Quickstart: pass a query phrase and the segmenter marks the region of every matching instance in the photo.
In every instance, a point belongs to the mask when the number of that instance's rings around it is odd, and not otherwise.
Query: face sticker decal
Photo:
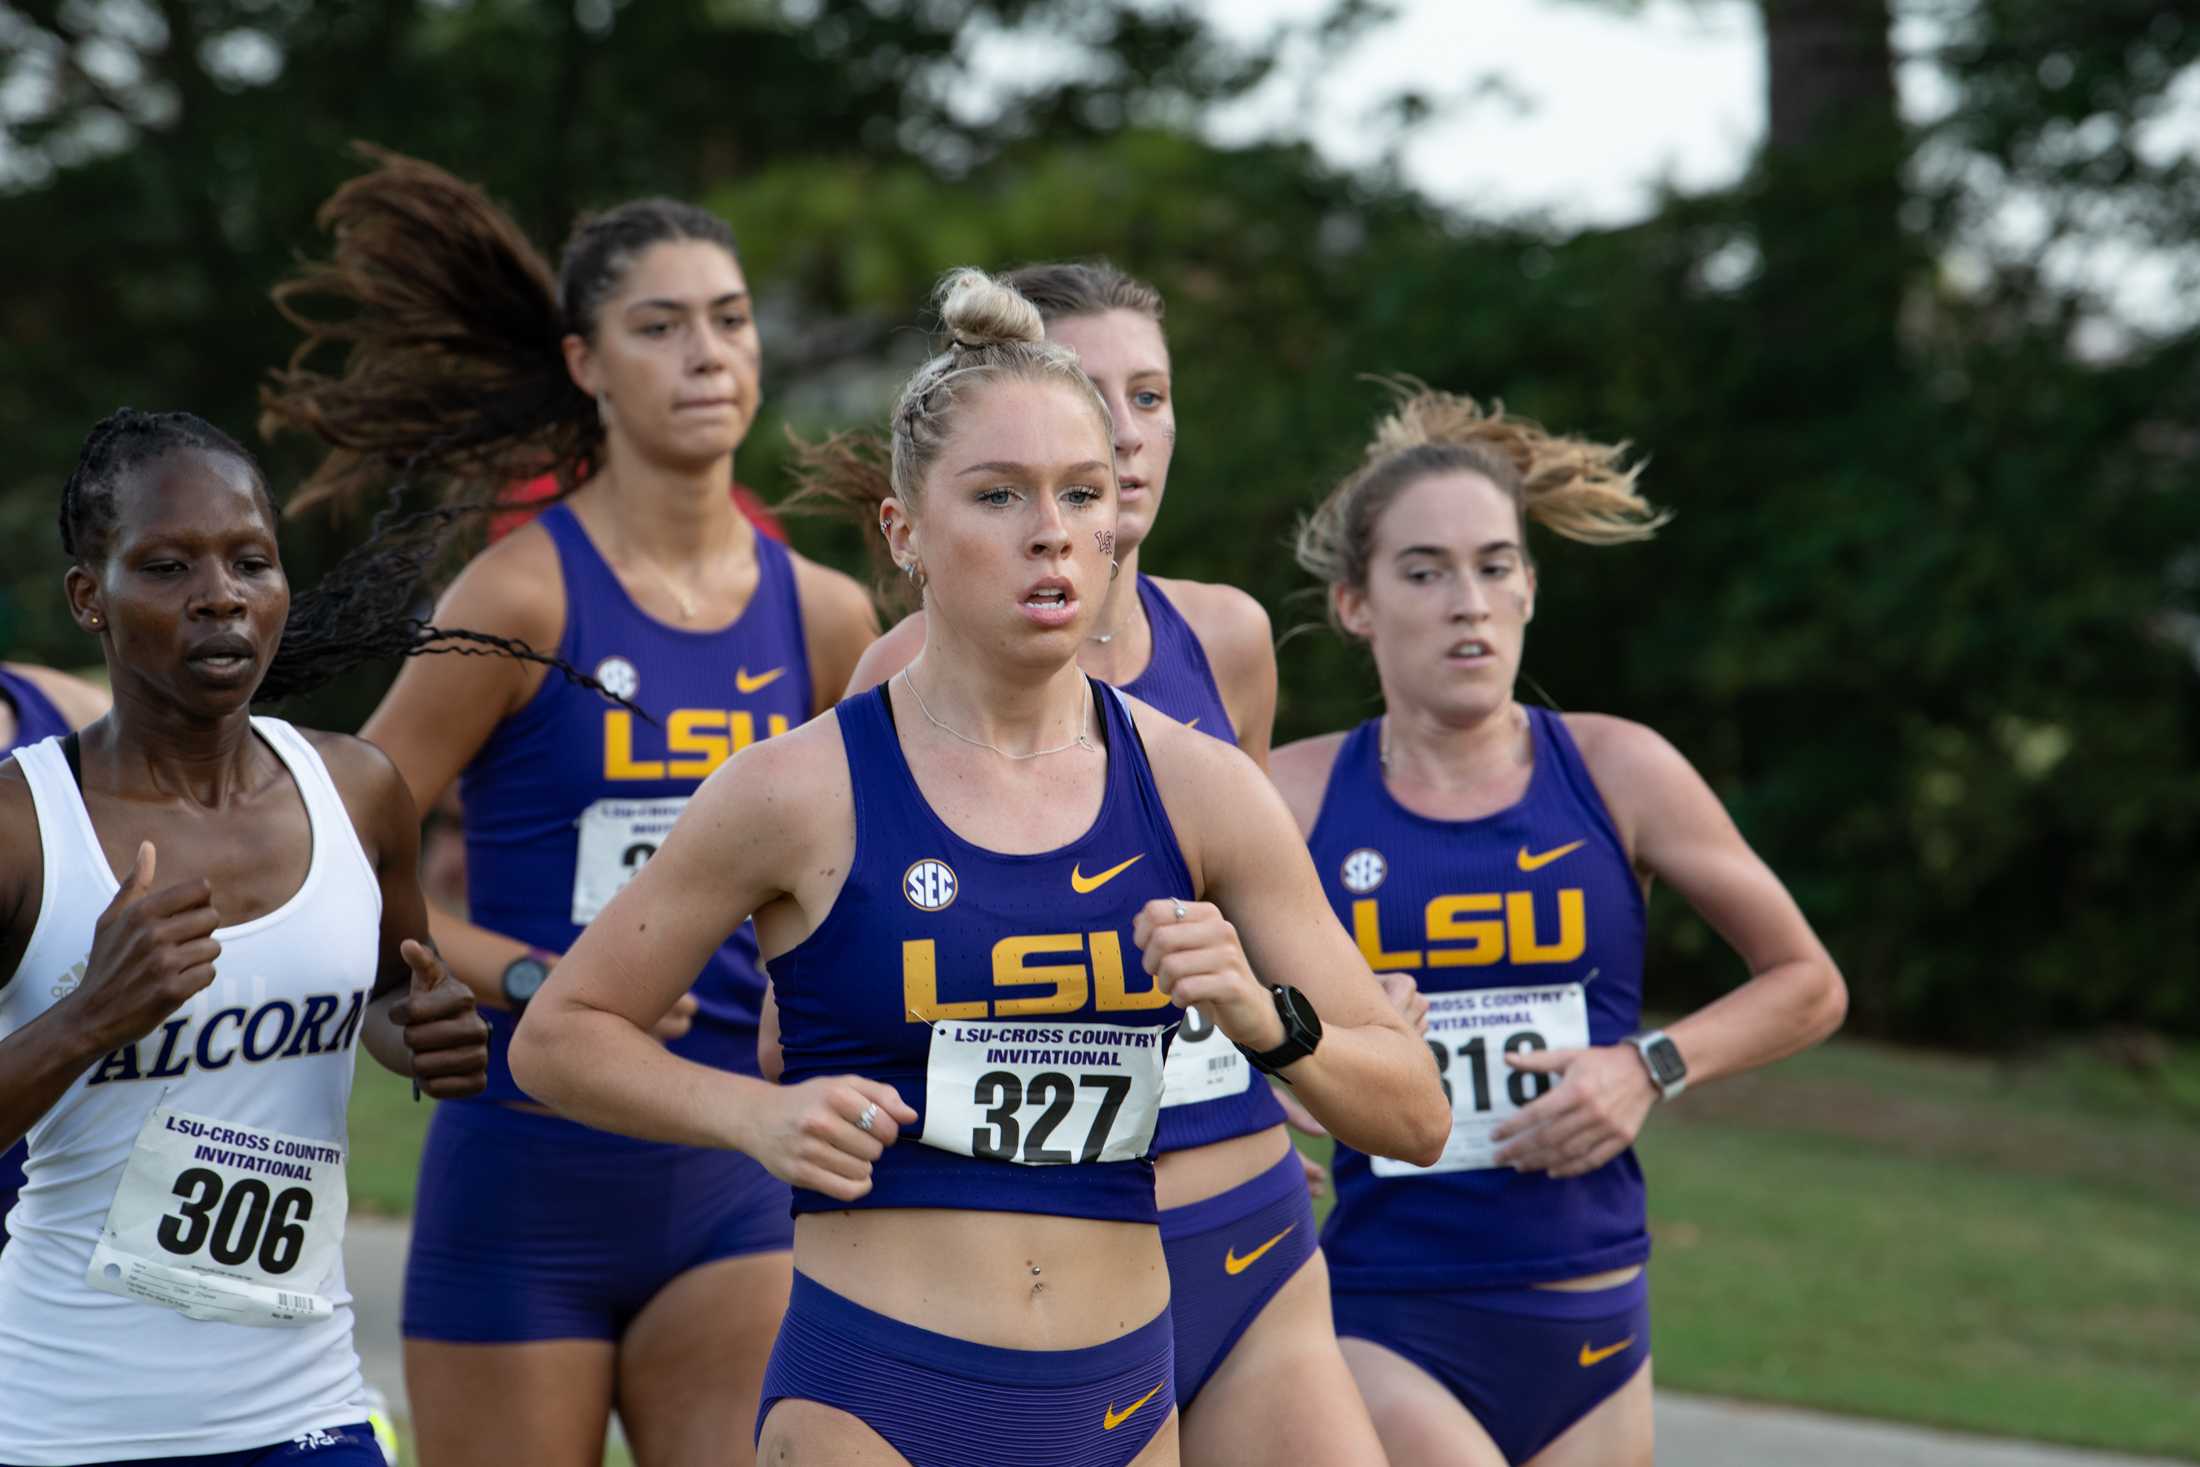
[[[1095,530],[1094,537],[1100,554],[1107,556],[1112,555],[1115,542],[1115,532],[1111,530]]]

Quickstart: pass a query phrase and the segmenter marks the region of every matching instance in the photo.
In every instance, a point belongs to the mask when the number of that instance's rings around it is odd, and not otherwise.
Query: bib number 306
[[[1371,1158],[1371,1171],[1381,1178],[1492,1168],[1499,1146],[1489,1135],[1498,1124],[1549,1092],[1557,1082],[1555,1076],[1514,1069],[1503,1061],[1505,1055],[1588,1046],[1588,1029],[1584,988],[1578,983],[1539,988],[1473,990],[1429,995],[1428,1043],[1434,1053],[1454,1119],[1444,1155],[1428,1169],[1382,1157]]]
[[[176,1310],[193,1319],[262,1326],[300,1326],[331,1317],[335,1305],[321,1292],[338,1268],[348,1204],[344,1145],[157,1107],[139,1131],[87,1269],[86,1282],[97,1290]]]
[[[922,1143],[964,1155],[1025,1165],[1087,1164],[1139,1158],[1150,1150],[1162,1089],[1163,1039],[1158,1029],[1091,1024],[1042,1024],[941,1021],[934,1025],[927,1064]]]

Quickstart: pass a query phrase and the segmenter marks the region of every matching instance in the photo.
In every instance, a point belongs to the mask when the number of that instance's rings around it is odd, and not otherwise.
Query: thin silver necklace
[[[908,668],[904,668],[900,676],[927,719],[933,726],[965,743],[988,750],[1001,757],[1014,761],[1024,761],[1058,753],[1081,746],[1089,750],[1096,749],[1084,733],[1090,717],[1092,693],[1090,679],[1085,679],[1085,703],[1080,715],[1078,731],[1070,741],[1058,746],[1021,753],[1012,753],[988,742],[969,736],[944,723],[932,713],[915,684]]]

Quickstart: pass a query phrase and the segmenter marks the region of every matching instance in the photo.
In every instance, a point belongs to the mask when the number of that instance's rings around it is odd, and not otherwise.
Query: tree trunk
[[[1759,0],[1766,33],[1770,127],[1760,167],[1756,214],[1763,267],[1761,298],[1777,353],[1792,369],[1782,371],[1781,395],[1799,407],[1808,400],[1824,411],[1870,375],[1898,367],[1897,321],[1911,261],[1900,223],[1907,144],[1896,105],[1889,0]]]

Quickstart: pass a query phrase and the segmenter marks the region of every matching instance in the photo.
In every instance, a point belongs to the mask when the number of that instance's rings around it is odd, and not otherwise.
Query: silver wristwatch
[[[1629,1036],[1627,1040],[1638,1052],[1652,1081],[1665,1100],[1672,1100],[1682,1094],[1687,1084],[1687,1066],[1676,1044],[1661,1029]]]

